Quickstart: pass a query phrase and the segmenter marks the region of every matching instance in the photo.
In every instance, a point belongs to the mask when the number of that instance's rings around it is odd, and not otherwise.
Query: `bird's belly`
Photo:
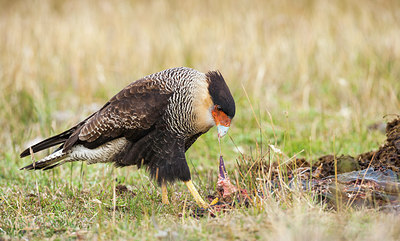
[[[89,164],[101,163],[110,162],[114,161],[114,157],[123,150],[128,143],[128,140],[124,137],[120,137],[122,138],[115,139],[111,141],[96,148],[92,149],[87,148],[82,145],[77,145],[72,148],[68,158],[72,161],[85,161]]]

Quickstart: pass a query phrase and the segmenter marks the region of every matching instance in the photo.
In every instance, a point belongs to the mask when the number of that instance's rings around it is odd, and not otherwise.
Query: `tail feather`
[[[52,169],[61,165],[62,165],[67,162],[66,159],[65,159],[61,160],[62,161],[56,163],[56,164],[49,166],[48,166],[42,169],[45,171],[51,169]]]
[[[29,147],[20,154],[21,159],[22,158],[27,156],[30,155],[30,149],[32,149],[33,153],[49,148],[53,146],[67,142],[66,144],[68,147],[64,149],[69,150],[72,146],[77,140],[78,139],[78,135],[72,135],[76,132],[74,131],[79,131],[79,128],[82,128],[86,121],[98,112],[94,112],[94,113],[73,127],[57,135],[53,136],[38,143],[30,147]],[[71,136],[73,140],[69,140]]]
[[[68,157],[69,153],[64,153],[62,149],[61,149],[49,155],[40,160],[22,168],[20,170],[26,169],[27,170],[32,170],[43,169],[45,170],[53,168],[66,162],[65,161],[64,159]]]
[[[22,158],[26,156],[30,155],[30,148],[32,148],[33,153],[43,150],[62,143],[65,143],[73,133],[75,129],[76,128],[72,128],[62,133],[49,138],[42,141],[28,148],[21,153],[20,156]]]

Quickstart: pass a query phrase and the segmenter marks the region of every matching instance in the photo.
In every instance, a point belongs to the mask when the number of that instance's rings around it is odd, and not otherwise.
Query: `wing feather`
[[[143,135],[139,132],[149,130],[155,123],[161,119],[168,103],[168,99],[173,94],[164,90],[161,85],[157,85],[150,79],[141,79],[129,85],[112,98],[97,112],[84,123],[65,143],[65,148],[70,147],[77,141],[89,144],[92,148],[103,144],[107,141],[121,136],[130,137]],[[95,145],[90,145],[91,142]]]

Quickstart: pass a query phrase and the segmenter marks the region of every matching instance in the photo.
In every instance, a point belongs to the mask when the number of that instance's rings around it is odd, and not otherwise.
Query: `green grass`
[[[314,200],[310,194],[294,190],[283,190],[276,195],[269,195],[261,202],[212,217],[192,218],[190,214],[194,202],[182,182],[169,186],[169,195],[173,205],[162,206],[160,190],[144,171],[132,167],[115,169],[110,165],[68,164],[49,172],[26,172],[18,169],[30,162],[29,158],[20,159],[18,155],[35,137],[41,139],[60,132],[86,117],[129,83],[145,75],[176,66],[187,66],[203,71],[219,69],[227,80],[237,104],[237,114],[227,137],[222,140],[222,151],[231,177],[245,187],[257,186],[257,172],[242,178],[236,163],[242,152],[249,162],[259,161],[261,149],[266,154],[270,143],[280,148],[288,158],[298,153],[309,160],[325,154],[356,154],[379,148],[385,139],[382,133],[368,129],[369,124],[384,121],[383,116],[398,113],[400,106],[400,6],[398,1],[318,1],[187,1],[59,1],[0,1],[0,179],[0,238],[40,240],[76,239],[127,240],[138,239],[225,240],[398,240],[400,236],[398,225],[400,219],[397,214],[368,209],[332,210]],[[186,154],[193,179],[203,197],[215,192],[219,150],[215,128],[197,141]],[[117,194],[115,212],[113,186],[119,184],[127,185],[133,193]],[[272,155],[271,161],[284,161],[288,159]]]

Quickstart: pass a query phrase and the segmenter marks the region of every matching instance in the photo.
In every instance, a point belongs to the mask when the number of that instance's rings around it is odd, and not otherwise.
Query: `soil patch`
[[[261,176],[269,178],[264,185],[266,191],[273,193],[282,188],[300,188],[313,193],[322,201],[335,208],[352,206],[377,207],[383,210],[398,210],[400,205],[400,184],[399,180],[400,172],[400,115],[386,125],[386,142],[377,150],[360,154],[356,156],[344,155],[337,156],[329,155],[322,156],[311,162],[303,158],[299,158],[285,164],[279,163],[268,164],[260,160],[242,158],[238,160],[238,170],[242,179],[246,184],[247,190],[240,188],[229,201],[225,201],[218,192],[208,197],[211,200],[219,196],[220,201],[214,205],[214,210],[228,210],[239,204],[248,204],[250,200],[254,200],[256,196],[261,198],[265,197],[264,190],[260,191],[259,183],[253,180]],[[311,167],[309,163],[314,163]]]

